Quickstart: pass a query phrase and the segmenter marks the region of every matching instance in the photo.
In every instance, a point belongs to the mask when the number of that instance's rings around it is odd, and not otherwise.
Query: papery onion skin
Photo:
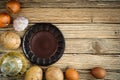
[[[23,17],[19,16],[21,17],[17,17],[13,22],[13,26],[16,31],[22,31],[27,27],[29,22],[27,18]]]
[[[0,27],[3,28],[4,28],[10,24],[10,22],[11,18],[10,18],[9,14],[5,13],[0,13]]]
[[[19,12],[20,10],[20,6],[21,6],[19,2],[16,0],[10,0],[12,1],[8,1],[6,5],[6,7],[7,11],[14,14]]]

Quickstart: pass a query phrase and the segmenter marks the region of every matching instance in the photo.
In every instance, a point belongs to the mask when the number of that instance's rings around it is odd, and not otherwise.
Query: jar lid
[[[55,26],[50,23],[38,23],[36,24],[31,26],[26,32],[23,38],[22,48],[25,55],[32,63],[43,66],[47,66],[52,64],[59,60],[62,56],[64,52],[65,46],[65,41],[63,36],[60,30]]]

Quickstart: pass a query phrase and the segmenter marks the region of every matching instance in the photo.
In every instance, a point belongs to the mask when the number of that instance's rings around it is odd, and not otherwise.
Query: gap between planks
[[[80,80],[97,80],[90,74],[90,70],[88,71],[82,70],[78,70],[78,71],[80,75]],[[109,72],[108,70],[107,75],[104,80],[119,80],[120,78],[119,73],[120,75],[120,73],[113,72]],[[6,78],[0,78],[2,80],[14,80],[12,79],[19,80],[23,80],[24,77],[20,77],[14,78],[16,77],[12,78],[8,78],[10,79]]]
[[[75,54],[73,55],[80,54],[84,54],[99,55],[119,55],[120,53],[120,40],[114,39],[66,39],[66,45],[65,52],[63,53],[68,54]],[[12,52],[16,51],[18,52],[22,52],[22,48],[21,47],[16,50],[9,50],[5,49],[1,46],[0,45],[1,50],[0,51],[1,54],[8,52]]]
[[[55,8],[23,8],[19,14],[13,15],[12,15],[14,18],[18,16],[23,16],[29,19],[30,23],[44,22],[57,23],[120,23],[120,9],[91,9],[93,8],[89,9],[67,9],[63,8],[65,9]],[[4,11],[4,9],[1,9],[0,11]]]
[[[19,14],[13,15],[11,15],[15,17],[14,18],[18,16],[22,16],[27,17],[30,21],[30,23],[47,22],[56,23],[120,23],[120,9],[91,9],[93,8],[89,9],[91,8],[87,9],[69,9],[63,8],[65,9],[57,8],[23,8]],[[6,11],[3,9],[1,9],[1,11]]]
[[[40,9],[40,7],[47,8],[45,7],[52,8],[50,7],[55,8],[57,7],[58,9],[58,7],[61,8],[120,8],[120,1],[94,1],[90,0],[92,1],[88,0],[20,0],[20,2],[22,6],[22,8],[25,8],[30,7],[28,8],[32,7],[31,8],[35,7],[39,7]],[[0,6],[1,4],[0,8],[4,8],[5,5],[8,0],[3,0],[5,1],[0,1]]]
[[[41,8],[26,8],[22,9],[20,14],[17,16],[23,16],[27,17],[30,21],[31,22],[48,22],[55,23],[53,22],[59,23],[63,23],[61,22],[66,23],[64,22],[68,23],[66,22],[73,23],[80,23],[78,22],[88,23],[96,22],[100,23],[98,22],[103,23],[101,22],[106,23],[104,22],[109,23],[120,23],[120,9],[61,9],[43,8],[45,9]]]
[[[76,38],[74,39],[88,38],[88,39],[91,38],[95,38],[97,39],[102,38],[100,39],[104,38],[111,39],[111,38],[120,39],[120,24],[53,24],[55,25],[60,29],[63,34],[65,38],[70,38],[68,39],[74,38],[72,39]],[[5,32],[3,31],[9,30],[14,31],[13,27],[12,29],[12,24],[10,28],[0,28],[0,33]],[[23,36],[25,32],[29,27],[33,25],[34,24],[29,24],[29,25],[26,30],[21,32],[17,32],[21,37]]]
[[[92,68],[97,66],[102,67],[106,69],[115,70],[120,70],[119,67],[120,69],[120,58],[118,57],[120,57],[118,54],[117,56],[111,55],[100,55],[102,56],[98,55],[84,54],[78,54],[76,55],[72,54],[63,54],[63,55],[60,60],[53,64],[52,66],[57,66],[63,69],[68,67],[72,67],[78,70],[81,69],[92,69]]]

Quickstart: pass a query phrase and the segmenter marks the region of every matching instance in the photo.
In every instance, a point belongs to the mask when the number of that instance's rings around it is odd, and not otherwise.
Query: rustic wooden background
[[[29,22],[30,20],[29,26],[35,24],[33,23],[46,22],[50,22],[57,26],[62,32],[64,35],[66,42],[66,49],[64,54],[62,58],[56,63],[54,65],[59,67],[63,69],[63,70],[68,66],[69,66],[73,67],[79,71],[81,80],[96,80],[90,73],[90,69],[94,67],[99,66],[105,68],[107,71],[107,75],[105,79],[99,79],[102,80],[120,80],[120,0],[19,0],[21,4],[22,7],[20,13],[15,15],[11,15],[14,19],[18,16],[23,16],[29,19]],[[5,5],[8,0],[0,0],[0,12],[5,11]],[[13,51],[22,51],[21,48],[20,48],[16,50],[7,50],[0,47],[0,53],[1,55],[6,52]],[[0,29],[0,33],[1,33],[7,30],[10,30],[15,31],[13,30],[12,25],[8,28],[2,28]],[[17,32],[21,37],[21,39],[25,31],[21,32]],[[0,80],[10,80],[10,78],[0,78]],[[22,78],[19,80],[23,80]],[[15,79],[13,80],[17,80],[19,79]]]

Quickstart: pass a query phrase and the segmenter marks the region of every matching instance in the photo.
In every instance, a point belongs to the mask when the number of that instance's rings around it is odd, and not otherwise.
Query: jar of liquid
[[[3,76],[14,76],[23,74],[29,66],[28,62],[25,58],[21,53],[11,52],[9,53],[8,53],[2,56],[2,58],[0,62],[0,68]]]

